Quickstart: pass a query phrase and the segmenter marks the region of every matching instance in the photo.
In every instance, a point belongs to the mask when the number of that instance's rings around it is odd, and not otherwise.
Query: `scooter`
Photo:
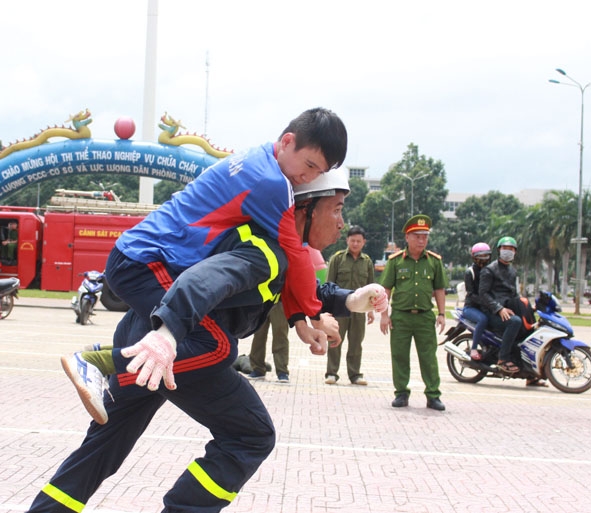
[[[87,271],[81,274],[84,278],[78,290],[78,295],[73,297],[71,305],[76,314],[76,322],[86,326],[91,315],[94,315],[94,308],[100,298],[103,288],[103,281],[105,277],[104,273],[93,270]]]
[[[486,377],[527,379],[532,381],[546,379],[559,390],[566,393],[581,393],[591,389],[591,349],[586,343],[575,339],[572,327],[566,318],[558,313],[561,309],[559,302],[550,292],[541,292],[535,302],[538,319],[533,331],[523,340],[517,344],[517,349],[514,360],[520,369],[517,373],[509,374],[496,365],[502,337],[485,329],[478,351],[481,356],[481,360],[475,360],[470,357],[474,324],[463,317],[461,308],[456,308],[452,314],[458,321],[457,325],[449,329],[443,342],[447,357],[447,365],[450,372],[457,381],[464,383],[478,383]]]
[[[11,312],[14,305],[14,299],[18,297],[18,291],[20,284],[20,280],[17,278],[8,278],[4,279],[0,279],[0,319],[5,319]]]

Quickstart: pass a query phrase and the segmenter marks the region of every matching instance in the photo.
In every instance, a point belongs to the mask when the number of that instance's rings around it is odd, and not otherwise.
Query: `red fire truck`
[[[80,273],[94,269],[103,271],[109,253],[120,234],[143,219],[157,205],[151,205],[92,199],[105,193],[60,190],[45,209],[22,207],[0,206],[0,236],[8,232],[8,222],[14,221],[18,223],[18,238],[16,258],[8,260],[3,252],[0,262],[0,278],[19,277],[22,288],[36,288],[53,291],[72,291],[77,289],[81,281]],[[106,282],[101,298],[103,305],[110,310],[125,310],[125,306],[109,289]]]
[[[48,206],[43,209],[28,207],[0,206],[0,234],[7,234],[9,221],[18,222],[18,235],[17,254],[14,260],[0,259],[0,278],[19,277],[21,288],[38,288],[51,291],[75,291],[80,284],[82,272],[90,270],[104,271],[107,258],[117,239],[122,232],[138,223],[159,205],[140,204],[118,201],[117,197],[108,191],[97,192],[58,190]],[[100,301],[108,310],[123,311],[128,308],[108,287],[105,281]],[[319,279],[323,282],[326,277],[326,264],[320,252],[308,246]],[[115,201],[100,200],[96,197],[104,197]]]

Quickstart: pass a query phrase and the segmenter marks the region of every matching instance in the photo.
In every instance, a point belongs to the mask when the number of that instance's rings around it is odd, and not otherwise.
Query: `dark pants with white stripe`
[[[162,385],[156,393],[135,385],[135,376],[124,373],[126,361],[115,349],[114,358],[118,374],[111,377],[110,386],[114,401],[107,395],[104,400],[110,421],[102,426],[92,422],[82,445],[67,458],[31,506],[30,512],[63,512],[80,511],[102,482],[117,471],[157,411],[167,399],[211,431],[213,438],[205,447],[205,455],[195,460],[182,474],[164,498],[165,512],[217,512],[227,506],[272,450],[275,443],[275,433],[271,418],[257,393],[246,379],[230,367],[237,354],[237,341],[217,324],[215,314],[209,316],[177,346],[175,369],[176,391],[169,391]],[[113,344],[118,348],[138,341],[150,330],[149,311],[145,308],[143,314],[130,309],[118,325]],[[133,265],[122,260],[127,267],[127,273],[119,273],[127,281],[134,282],[129,267]],[[155,284],[163,281],[147,274],[140,279],[153,279]],[[119,286],[115,285],[112,290],[119,295]],[[159,455],[153,453],[152,458],[158,462]],[[142,303],[147,304],[145,292]],[[127,294],[122,299],[129,303]],[[142,288],[146,290],[145,280]]]

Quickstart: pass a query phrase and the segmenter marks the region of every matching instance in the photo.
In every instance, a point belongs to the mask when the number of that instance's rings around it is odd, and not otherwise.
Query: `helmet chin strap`
[[[314,197],[308,204],[303,207],[306,213],[306,219],[304,227],[303,238],[303,243],[308,244],[309,233],[310,231],[312,219],[312,214],[315,207],[320,198],[321,197]]]

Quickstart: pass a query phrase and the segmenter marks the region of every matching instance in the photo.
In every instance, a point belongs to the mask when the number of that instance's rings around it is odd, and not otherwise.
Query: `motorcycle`
[[[81,274],[84,278],[78,290],[78,295],[73,297],[71,305],[76,314],[76,322],[86,326],[91,315],[94,315],[94,308],[100,298],[103,288],[103,281],[105,277],[104,273],[93,270],[87,271]]]
[[[485,329],[478,351],[483,359],[474,361],[470,356],[472,337],[475,325],[463,317],[461,308],[456,308],[452,314],[458,321],[457,325],[446,332],[446,339],[442,342],[447,353],[447,365],[450,372],[457,381],[464,383],[478,383],[486,377],[537,380],[546,379],[559,390],[566,393],[581,393],[591,389],[591,348],[585,343],[575,339],[572,327],[566,318],[558,313],[561,309],[559,302],[550,292],[541,292],[535,300],[537,319],[532,332],[523,340],[518,342],[514,360],[520,369],[517,373],[509,374],[496,365],[502,337]]]
[[[17,278],[8,278],[4,279],[0,279],[0,319],[5,319],[11,312],[14,305],[14,299],[18,297],[18,291],[20,284],[20,280]]]

